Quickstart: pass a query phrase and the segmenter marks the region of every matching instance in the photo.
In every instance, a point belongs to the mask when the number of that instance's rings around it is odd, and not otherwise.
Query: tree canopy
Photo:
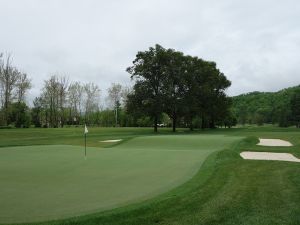
[[[127,72],[131,73],[131,77],[135,82],[133,92],[129,95],[127,103],[128,112],[131,113],[150,116],[153,120],[154,130],[157,131],[157,125],[162,114],[165,113],[172,119],[173,132],[178,124],[181,123],[188,125],[192,129],[196,117],[201,119],[201,124],[202,128],[208,127],[214,128],[217,123],[224,123],[226,117],[229,113],[229,109],[231,102],[224,91],[232,84],[216,67],[216,63],[203,60],[199,58],[185,55],[181,52],[170,49],[166,49],[159,45],[154,47],[150,47],[148,51],[138,52],[132,66],[127,68]]]

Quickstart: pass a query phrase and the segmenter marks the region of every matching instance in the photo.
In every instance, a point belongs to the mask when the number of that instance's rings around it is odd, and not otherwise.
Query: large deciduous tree
[[[204,118],[203,112],[204,110],[204,104],[206,96],[204,95],[205,90],[204,85],[206,81],[206,76],[203,70],[203,68],[205,61],[196,57],[186,56],[183,61],[183,77],[182,81],[183,93],[183,99],[184,105],[183,103],[184,116],[186,120],[189,125],[190,130],[193,130],[194,125],[193,120],[194,122],[195,117]]]
[[[149,116],[153,119],[154,131],[157,132],[159,118],[163,111],[164,102],[163,101],[163,85],[166,78],[165,74],[166,72],[165,68],[166,64],[166,49],[157,44],[155,47],[151,47],[148,51],[138,52],[132,66],[127,68],[127,72],[131,74],[131,78],[137,81],[133,88],[133,92],[128,99],[133,101],[129,104],[131,105],[130,109],[134,111],[140,109],[144,113]]]
[[[174,131],[179,120],[184,117],[192,131],[193,127],[193,119],[196,117],[201,118],[203,128],[207,127],[214,128],[217,122],[224,121],[230,112],[229,108],[231,103],[225,92],[231,83],[216,67],[216,63],[205,61],[196,57],[186,56],[182,53],[171,49],[165,49],[157,44],[154,48],[150,47],[148,51],[138,53],[134,61],[132,66],[127,69],[135,83],[133,91],[128,97],[128,110],[136,114],[139,112],[154,118],[154,130],[157,131],[157,124],[159,116],[163,113],[167,113],[172,120],[173,130]]]
[[[231,105],[231,102],[226,95],[225,91],[232,83],[226,78],[224,74],[219,71],[216,67],[216,64],[213,62],[207,62],[205,68],[205,72],[207,80],[205,93],[205,101],[203,98],[204,112],[208,120],[209,126],[210,128],[214,128],[217,121],[219,120],[223,120],[229,112],[228,110]]]
[[[184,61],[184,57],[183,53],[174,51],[173,49],[168,49],[165,54],[165,60],[164,60],[166,64],[164,69],[164,73],[165,79],[163,79],[163,89],[162,87],[164,98],[164,112],[168,114],[168,115],[172,120],[172,129],[174,133],[176,130],[177,121],[183,112],[183,104],[184,106],[183,97],[183,82],[185,71]]]

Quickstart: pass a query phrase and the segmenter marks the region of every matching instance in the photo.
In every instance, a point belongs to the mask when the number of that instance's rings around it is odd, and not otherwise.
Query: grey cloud
[[[130,83],[129,75],[125,72],[126,67],[130,65],[137,51],[143,50],[158,43],[168,48],[172,48],[182,51],[187,54],[195,55],[207,60],[215,61],[220,69],[233,82],[228,92],[231,96],[250,91],[273,91],[300,83],[300,78],[298,74],[300,62],[299,52],[300,48],[300,2],[296,0],[276,1],[264,0],[242,1],[236,0],[212,1],[186,0],[175,0],[171,1],[163,0],[123,0],[105,1],[87,0],[83,1],[35,0],[0,0],[1,11],[0,18],[1,33],[0,38],[0,51],[13,53],[15,65],[30,75],[33,79],[34,87],[31,93],[31,99],[38,94],[44,80],[54,73],[66,74],[73,80],[98,83],[104,94],[111,82]]]

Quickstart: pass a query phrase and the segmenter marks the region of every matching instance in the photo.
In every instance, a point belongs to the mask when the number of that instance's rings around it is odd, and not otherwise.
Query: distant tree
[[[60,87],[58,79],[58,77],[54,75],[50,77],[50,79],[44,81],[44,85],[42,94],[41,95],[42,101],[46,111],[47,116],[46,117],[46,124],[49,124],[50,127],[58,127],[59,125],[59,101],[60,103],[59,96],[59,91]]]
[[[4,113],[4,117],[5,125],[8,125],[10,121],[9,120],[9,108],[14,96],[13,95],[14,89],[15,89],[20,76],[20,72],[15,68],[12,66],[11,61],[11,57],[9,54],[6,59],[2,59],[3,55],[4,54],[1,54],[0,63],[0,87],[2,95],[2,99],[1,99],[3,107]]]
[[[117,128],[118,124],[118,109],[120,108],[122,95],[122,90],[123,88],[121,84],[116,83],[112,83],[110,88],[108,88],[108,99],[114,109],[115,113],[115,125]]]
[[[80,123],[81,113],[83,101],[83,95],[84,89],[83,85],[79,82],[72,82],[69,87],[67,92],[69,109],[69,123],[72,124],[78,124]]]
[[[31,81],[28,77],[26,73],[20,73],[16,83],[17,101],[20,102],[24,102],[25,100],[25,95],[28,89],[29,90],[32,86]]]
[[[42,92],[40,98],[41,98],[40,102],[41,102],[45,111],[46,116],[45,117],[45,125],[51,127],[59,127],[59,126],[63,127],[67,116],[66,113],[66,105],[67,107],[66,101],[68,85],[68,81],[66,77],[57,75],[52,75],[49,79],[44,81],[44,87],[42,88]]]
[[[256,114],[255,112],[254,120],[255,124],[259,125],[257,126],[262,126],[264,123],[264,118],[262,114],[258,112]]]
[[[132,91],[132,87],[128,86],[123,86],[121,93],[121,97],[122,101],[121,102],[121,106],[122,108],[126,108],[126,104],[128,96]]]
[[[30,116],[29,109],[25,103],[23,102],[15,102],[10,105],[10,109],[11,108],[9,116],[10,116],[10,121],[12,121],[15,125],[15,127],[20,128],[26,127],[27,129],[30,125]]]
[[[84,101],[84,113],[85,121],[88,125],[89,124],[92,122],[91,119],[93,112],[99,111],[100,97],[100,93],[101,91],[97,84],[92,83],[88,83],[84,85],[84,92],[85,96]]]
[[[51,127],[63,127],[66,123],[70,125],[80,125],[83,118],[85,123],[90,124],[100,125],[100,95],[101,91],[97,84],[92,83],[82,84],[78,82],[71,82],[64,76],[53,75],[47,80],[45,80],[41,95],[34,102],[34,106],[32,111],[33,121],[36,126]]]
[[[42,99],[40,97],[36,97],[33,102],[33,108],[31,110],[31,114],[32,122],[35,127],[41,127],[42,125],[42,114],[43,110],[42,105]]]
[[[148,127],[152,126],[152,119],[150,117],[146,116],[142,117],[140,117],[137,121],[137,126],[140,127]]]
[[[66,117],[66,109],[67,103],[66,105],[67,91],[69,86],[69,82],[67,77],[65,76],[60,76],[58,79],[58,83],[59,87],[58,88],[59,106],[59,118],[60,126],[63,127],[65,123]]]
[[[229,112],[224,119],[223,124],[224,122],[225,129],[226,127],[230,128],[237,125],[237,119],[233,113],[231,112]]]
[[[279,110],[279,114],[278,121],[279,127],[287,127],[291,125],[291,110],[287,107],[283,107],[285,108],[281,108],[280,112]]]
[[[238,122],[243,125],[245,125],[247,122],[247,117],[248,113],[247,110],[246,106],[247,108],[246,104],[244,104],[241,106],[236,110],[238,112],[236,112],[238,116]]]
[[[298,90],[300,89],[296,90],[291,99],[291,111],[292,119],[297,128],[300,128],[300,90]]]
[[[1,122],[2,120],[4,125],[8,125],[11,121],[11,115],[9,115],[11,112],[11,105],[16,101],[20,103],[25,101],[25,97],[26,91],[31,88],[31,82],[26,73],[21,73],[17,68],[12,65],[11,55],[7,55],[5,59],[3,54],[0,54],[0,93],[1,109],[3,117],[0,120]]]
[[[111,127],[113,126],[115,122],[115,118],[114,114],[111,110],[107,109],[106,109],[100,112],[100,126],[107,127]]]

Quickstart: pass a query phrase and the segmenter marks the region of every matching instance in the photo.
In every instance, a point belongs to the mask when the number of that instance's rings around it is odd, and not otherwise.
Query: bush
[[[0,129],[11,129],[13,127],[11,126],[0,126]]]

